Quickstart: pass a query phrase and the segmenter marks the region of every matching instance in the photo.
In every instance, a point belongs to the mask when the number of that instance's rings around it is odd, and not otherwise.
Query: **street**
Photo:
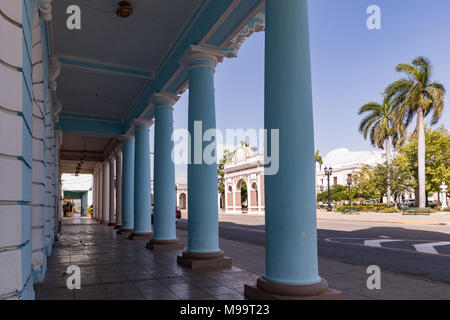
[[[369,221],[353,221],[347,216],[345,221],[338,218],[331,220],[318,218],[318,247],[319,257],[347,263],[366,266],[377,265],[384,271],[450,284],[450,225],[432,225],[408,223],[401,224],[391,222]],[[264,217],[258,216],[232,215],[219,215],[219,227],[220,237],[255,245],[265,246]],[[177,227],[181,229],[187,229],[187,219],[178,220]]]

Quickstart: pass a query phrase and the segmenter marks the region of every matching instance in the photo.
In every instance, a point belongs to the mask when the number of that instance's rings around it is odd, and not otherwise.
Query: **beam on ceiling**
[[[59,124],[61,129],[64,133],[71,133],[83,135],[99,136],[108,137],[115,137],[123,134],[123,123],[113,122],[108,122],[86,119],[83,120],[70,118],[61,117],[59,120]]]
[[[89,60],[78,57],[65,56],[61,55],[58,58],[62,66],[67,68],[81,71],[92,72],[107,75],[113,75],[137,79],[141,79],[152,80],[153,78],[152,74],[150,71],[138,69],[126,66],[120,65],[111,64],[99,61],[93,60]]]

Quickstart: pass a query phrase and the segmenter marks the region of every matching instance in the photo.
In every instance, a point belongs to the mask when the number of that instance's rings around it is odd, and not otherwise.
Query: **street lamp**
[[[351,210],[350,208],[350,213],[352,213],[352,208],[351,191],[352,180],[352,176],[350,173],[347,178],[347,185],[349,189],[349,198],[350,204]]]
[[[324,170],[326,177],[327,175],[328,189],[328,204],[327,211],[330,212],[332,211],[330,196],[330,177],[332,174],[332,167],[330,166],[329,168],[325,167]]]

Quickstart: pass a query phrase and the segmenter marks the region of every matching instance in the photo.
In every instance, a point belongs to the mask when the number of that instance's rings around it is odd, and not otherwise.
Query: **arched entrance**
[[[180,209],[186,209],[186,195],[185,193],[181,193],[179,197],[179,205]]]
[[[245,214],[248,210],[248,208],[247,185],[244,179],[240,179],[242,180],[239,180],[236,186],[235,198],[236,208],[237,209],[241,209],[243,214],[244,212]]]
[[[258,201],[258,187],[256,182],[254,182],[251,184],[251,188],[249,194],[249,200],[250,204],[249,207],[249,211],[258,211],[259,204]]]

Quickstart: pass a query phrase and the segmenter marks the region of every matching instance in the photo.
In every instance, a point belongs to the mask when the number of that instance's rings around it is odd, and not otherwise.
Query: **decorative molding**
[[[227,58],[237,57],[237,53],[244,42],[248,38],[255,32],[260,32],[265,31],[265,12],[259,11],[253,19],[252,19],[226,44],[223,50]]]
[[[154,78],[153,74],[150,70],[139,68],[108,62],[98,60],[66,55],[57,54],[57,55],[63,66],[69,68],[80,71],[97,73],[107,75],[112,75],[131,78],[134,79],[153,80]]]
[[[45,21],[51,21],[52,19],[52,3],[51,5],[52,0],[39,0],[39,6],[38,6],[40,13],[41,18]]]
[[[50,90],[55,91],[56,91],[57,87],[57,83],[56,80],[59,76],[61,71],[61,64],[58,58],[57,58],[53,56],[48,58],[48,65],[49,79],[48,83]]]

